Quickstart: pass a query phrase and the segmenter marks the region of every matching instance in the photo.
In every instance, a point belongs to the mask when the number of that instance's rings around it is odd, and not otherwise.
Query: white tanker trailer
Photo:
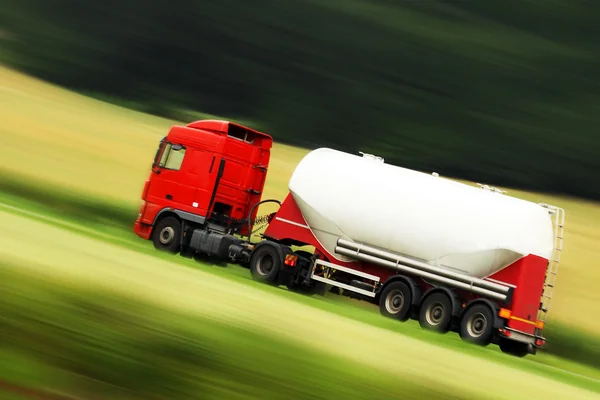
[[[380,159],[357,156],[326,148],[311,151],[303,158],[294,171],[289,184],[289,189],[312,232],[323,247],[339,261],[352,261],[351,257],[336,254],[338,238],[365,244],[479,278],[487,277],[530,253],[549,260],[552,254],[554,242],[554,230],[547,210],[537,204],[412,170],[386,164]]]
[[[564,213],[561,209],[506,196],[495,190],[482,189],[432,175],[383,163],[383,159],[368,155],[358,156],[322,147],[308,153],[296,167],[289,182],[289,193],[264,233],[264,240],[253,248],[249,264],[254,279],[277,284],[286,284],[290,289],[310,293],[320,290],[323,295],[326,285],[343,290],[343,294],[376,303],[383,315],[400,320],[417,319],[423,327],[441,332],[458,331],[463,339],[482,345],[497,343],[505,352],[521,356],[532,353],[546,342],[542,335],[561,250]],[[314,254],[291,250],[295,246],[314,246]]]

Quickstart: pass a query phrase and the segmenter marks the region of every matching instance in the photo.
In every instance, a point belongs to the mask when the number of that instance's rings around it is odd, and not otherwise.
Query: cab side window
[[[161,159],[159,163],[159,167],[166,169],[173,170],[179,170],[183,162],[184,156],[185,156],[186,148],[180,145],[169,143],[167,143],[163,152]]]

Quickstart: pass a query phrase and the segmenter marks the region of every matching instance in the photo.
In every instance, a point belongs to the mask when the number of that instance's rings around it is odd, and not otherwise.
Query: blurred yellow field
[[[44,278],[48,281],[88,288],[103,287],[115,295],[125,294],[177,310],[182,310],[237,326],[280,336],[326,353],[339,355],[366,368],[385,371],[432,388],[443,386],[470,398],[508,399],[521,398],[576,398],[582,400],[596,398],[597,394],[535,372],[535,360],[518,358],[519,368],[497,359],[480,357],[395,333],[337,315],[279,296],[276,288],[261,290],[256,287],[216,276],[203,271],[184,267],[177,263],[88,237],[54,226],[10,213],[0,209],[0,218],[6,226],[0,232],[0,255],[5,262],[15,266],[22,272]],[[35,247],[28,246],[30,242],[38,243]]]
[[[3,145],[0,149],[0,174],[10,174],[23,179],[35,180],[44,185],[56,186],[85,195],[122,203],[135,204],[139,202],[140,193],[159,140],[175,122],[128,110],[67,91],[5,68],[0,68],[1,133]],[[600,319],[596,310],[600,303],[600,204],[573,199],[508,190],[508,194],[539,202],[546,202],[566,209],[565,246],[549,321],[556,320],[600,335]],[[264,198],[283,199],[287,192],[287,181],[298,161],[306,154],[306,150],[275,143]],[[277,132],[267,132],[272,135],[277,143]],[[266,206],[262,213],[272,210],[272,206]],[[43,186],[39,194],[43,197]]]

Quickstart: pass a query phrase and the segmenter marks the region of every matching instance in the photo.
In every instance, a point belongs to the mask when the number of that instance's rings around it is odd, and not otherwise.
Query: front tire
[[[181,232],[181,224],[177,218],[170,216],[162,219],[156,224],[153,230],[153,236],[152,238],[154,246],[157,250],[164,251],[170,253],[175,254],[179,251]]]
[[[250,272],[254,280],[271,284],[275,284],[277,281],[279,273],[282,263],[282,259],[278,250],[275,246],[276,245],[266,244],[257,249],[253,254],[250,261]]]
[[[461,319],[459,336],[465,341],[481,346],[486,346],[490,344],[494,330],[493,322],[494,320],[494,313],[488,305],[484,304],[475,304],[467,309]]]
[[[419,323],[422,328],[434,331],[440,333],[445,333],[449,331],[450,325],[452,318],[452,302],[448,295],[442,292],[438,292],[427,296],[425,300],[422,303],[420,308]]]
[[[400,321],[404,321],[408,320],[412,302],[412,294],[410,288],[403,282],[397,281],[389,284],[383,291],[380,297],[379,304],[380,314],[386,317],[392,318]]]

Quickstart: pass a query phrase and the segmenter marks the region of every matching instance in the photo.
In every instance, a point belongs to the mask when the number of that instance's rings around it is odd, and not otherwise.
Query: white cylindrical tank
[[[289,182],[289,189],[311,230],[323,247],[333,256],[342,262],[352,260],[335,253],[336,241],[340,238],[366,244],[481,278],[488,276],[530,253],[548,259],[552,255],[554,239],[552,221],[546,209],[537,204],[420,172],[386,164],[379,159],[354,155],[322,147],[307,154],[297,166]]]

